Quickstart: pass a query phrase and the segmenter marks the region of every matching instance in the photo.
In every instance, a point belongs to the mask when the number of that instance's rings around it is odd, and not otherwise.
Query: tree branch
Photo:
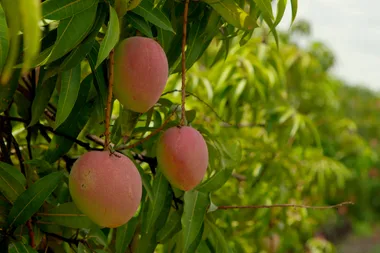
[[[181,64],[182,62],[182,85],[181,89],[182,91],[181,93],[182,97],[181,116],[181,120],[180,122],[181,126],[184,126],[186,121],[185,107],[186,91],[186,58],[185,53],[187,30],[188,8],[189,10],[189,0],[185,0],[185,4],[183,16],[183,28],[182,45],[181,49],[182,53]]]
[[[109,78],[108,93],[106,109],[106,117],[105,122],[106,120],[105,133],[105,144],[104,149],[107,150],[109,149],[110,141],[110,122],[111,114],[112,102],[113,82],[114,77],[113,77],[114,57],[114,49],[112,49],[109,55],[109,61],[110,59],[109,66]]]
[[[28,232],[30,240],[30,246],[33,248],[35,248],[36,244],[35,246],[35,238],[33,229],[32,225],[32,221],[33,220],[29,219],[26,224],[27,228],[28,228]]]
[[[262,209],[267,208],[265,209],[274,208],[279,208],[290,207],[297,208],[316,209],[331,209],[336,208],[347,205],[354,205],[354,203],[349,201],[345,202],[343,202],[335,205],[327,206],[313,206],[297,204],[284,204],[264,205],[259,205],[239,206],[220,206],[217,208],[221,210],[232,209]]]

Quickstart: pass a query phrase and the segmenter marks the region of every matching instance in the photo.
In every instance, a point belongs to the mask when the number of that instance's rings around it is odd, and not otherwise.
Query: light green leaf
[[[80,242],[78,245],[78,253],[91,253],[91,250],[87,248],[84,244]]]
[[[110,12],[110,16],[106,34],[102,42],[101,42],[98,56],[96,65],[96,69],[108,56],[111,51],[119,41],[120,33],[119,20],[116,12],[113,7],[109,7]]]
[[[190,250],[195,250],[197,245],[194,246],[194,243],[199,243],[198,240],[199,234],[203,226],[205,216],[209,203],[209,199],[208,194],[204,193],[194,190],[185,193],[184,200],[184,212],[182,216],[181,220],[183,231],[183,252],[190,252]]]
[[[1,73],[6,61],[8,53],[9,46],[8,33],[8,28],[5,14],[2,6],[0,4],[0,73]]]
[[[298,6],[298,0],[291,0],[292,12],[292,18],[291,25],[293,24],[297,14]]]
[[[136,8],[132,10],[132,12],[142,17],[146,20],[150,22],[154,25],[163,29],[166,30],[170,31],[174,33],[171,23],[167,16],[159,9],[154,7],[152,2],[147,0],[143,0]]]
[[[55,128],[58,128],[67,118],[71,112],[73,108],[78,97],[79,90],[80,90],[81,67],[79,63],[77,66],[70,70],[62,72],[60,76],[61,80],[61,86],[59,98],[57,107],[57,111],[55,124]]]
[[[80,13],[92,7],[99,2],[96,0],[47,0],[42,3],[42,14],[44,19],[59,20],[65,19]]]
[[[17,227],[17,226],[26,222],[42,205],[46,199],[54,190],[57,187],[63,176],[63,172],[55,172],[38,180],[19,196],[15,202],[8,216],[8,220],[9,226]]]
[[[215,250],[215,252],[226,253],[230,253],[231,251],[226,240],[226,238],[217,226],[211,221],[207,218],[205,220],[205,224],[208,229],[209,227],[210,232],[214,238],[215,246],[214,244]]]
[[[150,25],[145,19],[140,16],[135,14],[131,12],[127,12],[127,13],[124,17],[128,23],[129,23],[135,28],[143,34],[151,38],[153,38],[153,36]]]
[[[263,16],[267,16],[272,20],[274,20],[273,12],[272,8],[271,1],[265,0],[254,0],[254,1],[259,9],[260,9],[263,15]]]
[[[36,216],[42,217],[40,222],[52,225],[58,225],[73,228],[90,228],[94,226],[94,223],[84,214],[79,210],[73,202],[69,202],[60,205],[50,210],[46,213],[37,213]]]

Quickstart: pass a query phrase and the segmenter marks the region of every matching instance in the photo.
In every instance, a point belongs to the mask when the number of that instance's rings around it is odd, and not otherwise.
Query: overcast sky
[[[355,85],[360,84],[376,90],[380,92],[380,16],[379,14],[380,2],[373,0],[298,0],[299,6],[297,17],[299,19],[305,19],[311,23],[312,33],[312,38],[324,42],[327,46],[331,48],[336,57],[337,62],[333,71],[337,76],[351,84]],[[290,21],[290,3],[284,18]],[[288,28],[289,22],[284,21],[280,26]]]

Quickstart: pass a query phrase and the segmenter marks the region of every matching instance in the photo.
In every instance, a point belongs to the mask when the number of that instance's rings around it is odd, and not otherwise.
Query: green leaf
[[[28,126],[32,126],[38,122],[46,107],[47,106],[56,86],[57,80],[57,76],[52,77],[46,80],[40,76],[39,82],[36,90],[36,94],[33,100],[31,112],[31,120]]]
[[[62,155],[69,151],[74,142],[73,139],[77,138],[78,135],[88,120],[93,109],[94,101],[87,101],[87,97],[91,86],[92,80],[92,76],[90,75],[84,79],[80,85],[79,95],[71,112],[67,119],[55,130],[59,133],[64,133],[65,136],[60,135],[56,135],[53,137],[48,149],[44,155],[44,159],[49,162],[52,163],[59,159]]]
[[[204,219],[209,203],[209,198],[207,194],[194,190],[185,193],[184,200],[184,212],[182,216],[181,220],[183,231],[183,252],[190,252],[190,250],[195,250],[191,252],[195,252],[196,246],[195,248],[193,243],[196,243],[198,240],[198,236],[203,226]]]
[[[292,18],[291,25],[293,24],[297,14],[298,6],[298,0],[291,0],[292,12]]]
[[[140,174],[140,178],[141,176],[143,186],[147,193],[148,197],[152,202],[154,198],[154,196],[153,191],[150,183],[150,179],[149,175],[146,174],[140,164],[136,163],[136,162],[133,158],[132,160],[136,166]]]
[[[16,70],[16,73],[12,75],[12,77],[10,81],[6,84],[4,85],[0,84],[0,113],[4,112],[8,107],[11,102],[14,95],[16,91],[18,86],[18,82],[21,70]]]
[[[26,184],[26,179],[24,175],[22,174],[20,170],[13,166],[9,164],[2,162],[0,162],[0,169],[2,169],[4,170],[14,178],[22,185],[25,186]]]
[[[234,0],[202,0],[208,4],[218,13],[230,24],[238,28],[248,30],[254,29],[257,25],[255,18],[251,16],[242,9],[239,6]]]
[[[153,3],[147,0],[143,0],[136,8],[131,11],[132,12],[142,17],[146,20],[150,22],[154,25],[163,29],[166,30],[170,31],[174,33],[171,23],[167,16],[160,9],[156,8],[154,8]]]
[[[5,65],[1,74],[1,84],[7,84],[11,78],[14,71],[14,65],[16,64],[17,58],[19,54],[19,50],[20,40],[19,31],[21,27],[21,22],[20,18],[15,18],[20,16],[19,9],[19,5],[14,4],[14,0],[2,0],[1,3],[3,9],[5,13],[9,32],[8,34],[10,41],[10,45],[7,58]]]
[[[81,70],[81,66],[77,64],[77,66],[70,70],[62,72],[60,75],[60,79],[61,86],[59,98],[57,107],[57,111],[55,124],[55,128],[58,128],[67,118],[70,114],[74,106],[77,99],[80,88]]]
[[[166,201],[165,200],[171,197],[171,192],[169,189],[169,183],[165,177],[161,172],[158,172],[154,180],[153,185],[154,198],[151,202],[149,206],[149,210],[147,216],[146,223],[147,221],[146,231],[144,232],[148,233],[153,229],[163,209],[165,208],[165,204],[168,203],[170,206],[170,202]]]
[[[287,0],[278,0],[277,7],[277,12],[276,19],[274,25],[275,26],[277,26],[280,22],[282,19],[285,12],[286,7],[287,3]]]
[[[8,33],[8,28],[5,14],[2,6],[0,4],[0,73],[1,73],[4,66],[5,65],[8,53],[9,46]]]
[[[33,62],[39,53],[40,51],[40,41],[42,36],[42,32],[39,26],[39,23],[41,19],[41,1],[19,0],[20,15],[22,24],[23,34],[23,38],[24,50],[23,57],[22,74],[24,75],[28,72],[31,67]]]
[[[90,228],[94,226],[94,223],[84,214],[79,210],[73,202],[69,202],[60,205],[50,210],[46,213],[37,213],[36,216],[42,217],[40,222],[52,225],[58,225],[66,227],[75,228]]]
[[[25,244],[24,244],[21,242],[11,242],[8,246],[8,253],[39,253],[30,246]]]
[[[129,222],[117,228],[116,237],[116,244],[115,242],[116,252],[114,253],[122,253],[127,252],[128,246],[131,242],[133,238],[136,228],[138,224],[138,219],[134,216]]]
[[[57,39],[51,52],[48,57],[42,64],[50,63],[60,58],[66,54],[81,43],[81,42],[86,36],[92,27],[95,20],[95,15],[97,12],[97,5],[93,5],[92,7],[78,14],[66,19],[64,19],[59,23],[58,30]]]
[[[101,229],[97,228],[92,228],[94,229],[91,229],[87,237],[88,240],[91,240],[95,242],[96,244],[101,245],[105,247],[107,246],[107,238],[104,234]]]
[[[8,216],[8,220],[9,226],[17,227],[17,226],[26,222],[42,205],[46,199],[54,190],[57,187],[63,176],[63,172],[55,172],[38,180],[19,196],[15,202]]]
[[[232,252],[231,251],[226,240],[226,238],[217,226],[211,221],[207,218],[205,220],[205,224],[214,238],[215,245],[214,246],[215,248],[215,252],[228,253]]]
[[[231,168],[224,169],[217,172],[209,179],[198,186],[195,188],[199,191],[204,192],[206,193],[215,191],[221,188],[228,180],[230,178],[233,171],[233,170],[232,166]]]
[[[259,9],[260,9],[263,15],[264,16],[268,16],[271,20],[275,20],[274,19],[272,8],[271,1],[265,0],[254,0],[254,1]]]
[[[42,3],[42,14],[44,19],[59,20],[65,19],[80,13],[92,7],[99,2],[96,0],[47,0]]]
[[[87,248],[84,244],[80,242],[78,245],[78,253],[91,253],[91,250]]]
[[[95,69],[96,68],[106,59],[111,51],[119,41],[120,33],[119,20],[116,12],[113,7],[109,7],[110,12],[110,16],[106,34],[102,42],[101,42],[97,60]]]
[[[168,218],[168,220],[165,224],[164,227],[161,228],[157,234],[157,241],[161,243],[165,243],[171,239],[174,235],[180,231],[181,231],[182,226],[181,225],[181,216],[183,212],[183,211],[182,207],[180,210],[175,210],[171,212]]]
[[[124,17],[128,23],[129,23],[135,28],[143,34],[151,38],[153,38],[153,36],[150,25],[145,19],[131,12],[127,12],[127,13]]]
[[[0,192],[12,203],[14,203],[20,194],[25,191],[25,179],[21,173],[15,168],[12,166],[2,162],[0,162]],[[20,176],[17,174],[20,173],[22,177],[22,181],[20,181]]]
[[[121,133],[122,138],[123,136],[124,141],[130,137],[131,137],[133,131],[136,125],[141,114],[130,110],[122,107],[119,113],[119,121]]]

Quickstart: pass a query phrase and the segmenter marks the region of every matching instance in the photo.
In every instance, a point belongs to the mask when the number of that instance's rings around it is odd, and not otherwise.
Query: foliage
[[[46,0],[41,5],[40,35],[25,31],[37,23],[18,22],[20,12],[31,22],[37,17],[29,17],[21,3],[10,5],[8,0],[0,0],[0,69],[3,83],[0,87],[0,251],[19,252],[44,252],[48,248],[53,252],[197,252],[278,252],[334,252],[334,247],[327,240],[315,236],[316,231],[329,219],[336,220],[345,213],[346,207],[339,208],[340,216],[335,210],[277,209],[243,209],[223,210],[218,206],[286,203],[316,205],[332,204],[347,200],[357,201],[361,205],[350,210],[349,214],[359,218],[362,204],[369,215],[379,204],[375,195],[376,183],[368,185],[368,170],[378,162],[376,157],[378,129],[370,121],[376,117],[376,110],[366,111],[378,98],[369,92],[348,88],[328,73],[335,60],[329,49],[319,42],[304,50],[293,41],[294,34],[308,34],[310,29],[307,23],[296,23],[290,33],[281,33],[275,28],[284,16],[285,7],[291,8],[293,22],[297,11],[297,1],[278,1],[275,15],[271,2],[264,0],[217,0],[191,1],[189,5],[186,57],[187,78],[186,123],[201,131],[207,141],[210,161],[206,177],[195,190],[183,192],[171,186],[156,167],[155,146],[159,135],[154,133],[179,124],[181,75],[180,70],[183,12],[185,3],[181,1],[145,0],[119,18],[113,1],[83,0]],[[100,228],[79,211],[71,199],[68,188],[68,175],[75,160],[87,150],[103,149],[103,140],[108,78],[109,53],[119,41],[135,35],[156,38],[167,54],[171,74],[165,92],[154,108],[139,116],[137,124],[133,124],[135,115],[129,115],[115,99],[112,104],[111,139],[115,149],[131,144],[129,149],[119,151],[133,159],[140,172],[144,188],[140,209],[128,223],[116,229]],[[373,206],[365,203],[371,197]],[[367,107],[362,107],[364,101],[371,104]],[[24,74],[30,64],[32,71]]]

